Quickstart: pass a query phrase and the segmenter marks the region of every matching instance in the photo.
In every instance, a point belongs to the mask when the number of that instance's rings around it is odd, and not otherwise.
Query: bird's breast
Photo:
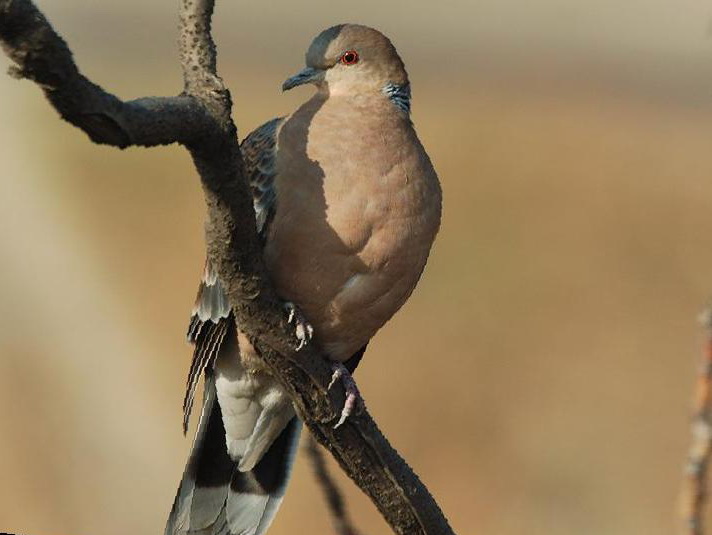
[[[280,133],[278,148],[277,207],[265,248],[266,262],[281,296],[298,304],[314,326],[317,339],[333,359],[347,359],[371,338],[380,327],[400,308],[412,291],[423,269],[440,222],[440,190],[436,175],[409,122],[398,116],[377,120],[351,109],[334,110],[325,105],[296,114],[286,122]]]

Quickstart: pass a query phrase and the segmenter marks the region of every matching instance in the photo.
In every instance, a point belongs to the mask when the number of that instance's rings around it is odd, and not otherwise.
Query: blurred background
[[[253,2],[219,0],[215,22],[220,70],[232,90],[241,137],[269,118],[290,112],[311,93],[307,87],[282,95],[279,84],[303,66],[303,52],[315,34],[334,23],[352,21],[376,26],[392,38],[409,68],[414,94],[413,121],[439,172],[445,195],[443,226],[424,277],[412,300],[374,340],[356,376],[366,401],[383,430],[427,484],[460,534],[535,535],[674,534],[694,380],[704,338],[695,318],[712,293],[712,7],[697,0],[601,0],[594,2],[498,0]],[[59,120],[33,83],[0,76],[0,453],[0,530],[35,535],[161,534],[192,440],[181,435],[181,400],[191,353],[183,335],[203,262],[203,198],[188,154],[179,147],[119,150],[92,145],[83,133]],[[69,43],[85,75],[124,98],[178,93],[182,84],[176,49],[176,1],[39,0],[39,5]],[[272,531],[274,535],[333,532],[304,454]],[[352,512],[364,534],[389,533],[371,503],[340,475]]]

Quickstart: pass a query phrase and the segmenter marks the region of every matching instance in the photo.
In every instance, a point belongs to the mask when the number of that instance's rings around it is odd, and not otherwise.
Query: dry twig
[[[346,473],[373,501],[396,534],[454,534],[447,521],[427,489],[388,442],[365,410],[334,431],[333,426],[345,397],[341,385],[327,392],[330,369],[318,348],[311,344],[296,355],[297,342],[282,312],[282,305],[270,284],[263,265],[261,247],[256,235],[251,196],[244,178],[236,131],[231,115],[231,98],[216,70],[216,49],[210,33],[214,0],[180,0],[180,56],[184,77],[184,91],[176,97],[153,97],[124,102],[84,77],[77,68],[68,47],[31,0],[0,0],[0,42],[5,52],[16,65],[11,71],[14,76],[35,81],[62,118],[86,132],[94,142],[118,147],[163,145],[178,142],[188,149],[200,175],[208,210],[206,237],[208,257],[217,269],[241,328],[248,335],[266,363],[290,395],[301,417],[315,438],[329,450]]]
[[[707,331],[707,337],[704,357],[698,377],[692,424],[692,442],[689,450],[685,486],[683,497],[683,512],[685,523],[684,533],[691,535],[703,535],[704,531],[703,517],[707,498],[707,476],[710,460],[712,456],[712,307],[708,307],[702,314],[700,319]]]

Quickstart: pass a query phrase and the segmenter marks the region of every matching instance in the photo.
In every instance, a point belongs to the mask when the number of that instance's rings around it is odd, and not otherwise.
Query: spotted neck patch
[[[383,87],[382,91],[391,101],[394,105],[406,114],[410,114],[411,104],[411,92],[409,82],[403,85],[399,85],[390,83]]]

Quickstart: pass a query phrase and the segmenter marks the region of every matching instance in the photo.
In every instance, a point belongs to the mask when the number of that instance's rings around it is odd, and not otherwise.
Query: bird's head
[[[321,90],[326,90],[332,95],[355,95],[373,91],[386,92],[388,87],[408,88],[408,77],[402,61],[395,48],[388,38],[376,30],[365,26],[353,24],[342,24],[324,30],[312,42],[306,54],[306,68],[285,81],[282,88],[288,90],[300,85],[311,83],[316,85]]]

